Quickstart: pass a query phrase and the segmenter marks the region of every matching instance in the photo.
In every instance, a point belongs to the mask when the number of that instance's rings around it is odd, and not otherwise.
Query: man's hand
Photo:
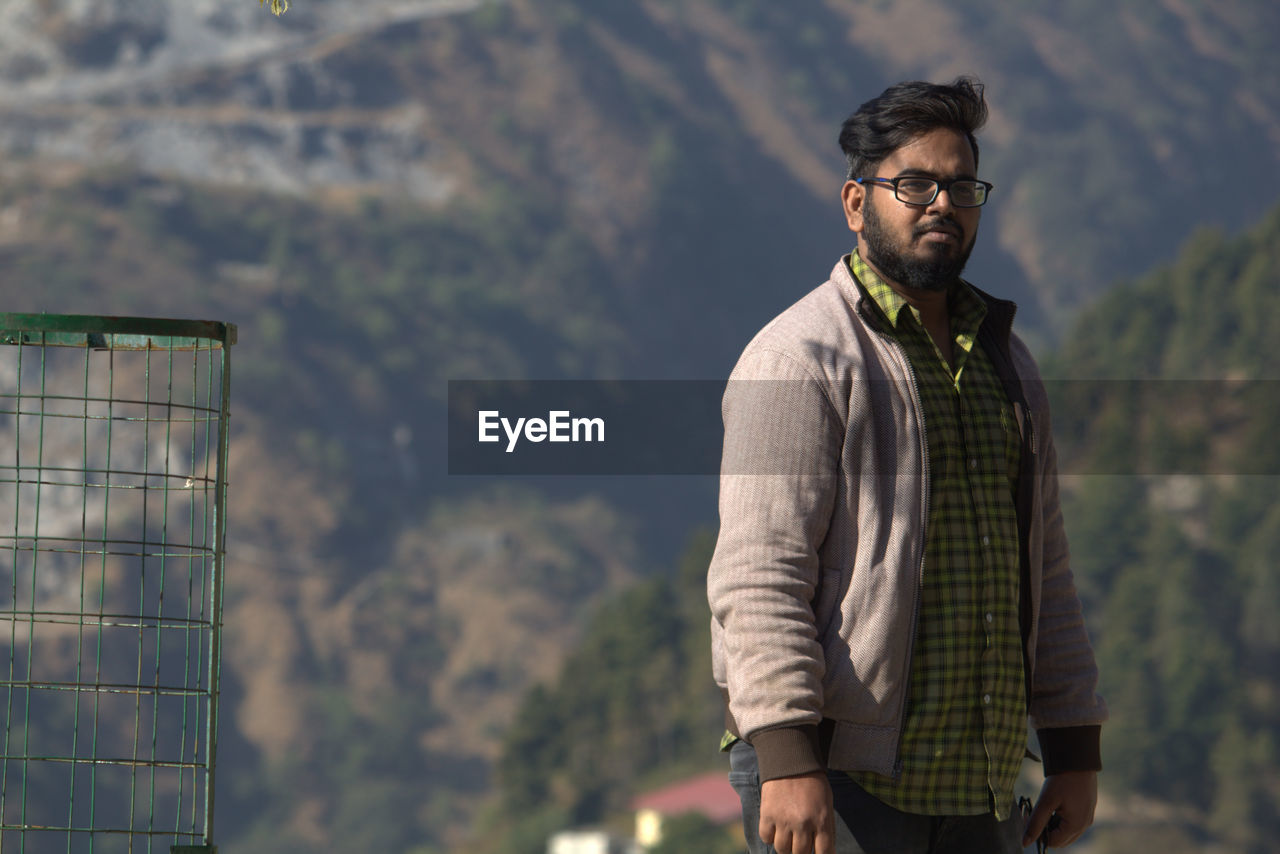
[[[1059,848],[1072,844],[1092,823],[1097,799],[1097,774],[1092,771],[1075,771],[1056,774],[1046,778],[1038,800],[1027,824],[1022,843],[1025,848],[1038,838],[1055,812],[1060,818],[1060,824],[1047,835],[1048,847]]]
[[[765,781],[762,785],[759,833],[761,840],[772,845],[779,854],[835,854],[835,829],[832,791],[824,771],[815,772]]]

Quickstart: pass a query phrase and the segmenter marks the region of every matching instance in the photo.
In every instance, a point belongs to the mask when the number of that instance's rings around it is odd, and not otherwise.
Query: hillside
[[[994,116],[984,138],[983,169],[997,185],[972,275],[986,287],[1021,298],[1023,329],[1044,343],[1118,277],[1138,277],[1203,222],[1237,230],[1280,196],[1275,37],[1280,12],[1269,4],[1164,2],[1113,16],[1096,3],[1016,13],[990,0],[969,4],[965,16],[934,0],[773,4],[751,0],[627,3],[300,0],[279,20],[250,0],[191,2],[9,0],[0,9],[0,298],[8,310],[207,317],[240,324],[234,364],[227,680],[218,842],[235,850],[442,850],[469,829],[524,691],[557,673],[597,602],[674,562],[691,526],[714,522],[713,486],[706,479],[590,478],[504,483],[446,476],[441,405],[449,378],[721,377],[758,324],[818,282],[850,242],[833,203],[842,172],[834,132],[848,110],[896,78],[976,72],[988,83]]]
[[[574,251],[567,235],[563,256],[529,253],[528,275],[509,289],[482,287],[495,268],[471,260],[515,212],[509,208],[467,219],[398,208],[361,217],[253,194],[165,184],[121,172],[102,172],[53,187],[15,180],[0,190],[11,226],[0,252],[11,282],[38,281],[51,305],[72,302],[102,311],[181,316],[197,300],[215,317],[245,318],[233,360],[231,487],[224,724],[219,825],[244,850],[278,850],[283,838],[305,850],[339,838],[355,851],[374,827],[394,840],[439,835],[464,822],[472,803],[450,804],[488,789],[488,768],[522,687],[548,675],[577,635],[580,614],[602,595],[634,577],[646,563],[636,543],[636,524],[608,502],[584,491],[556,497],[516,485],[451,484],[443,478],[443,379],[451,373],[518,376],[524,365],[581,358],[603,371],[610,363],[606,320],[592,314],[594,297],[560,292],[582,287],[592,254]],[[539,303],[578,305],[583,315],[544,312]],[[358,808],[347,788],[356,787],[379,805]]]
[[[1234,237],[1207,230],[1188,242],[1175,262],[1122,286],[1087,311],[1047,369],[1061,379],[1054,421],[1063,425],[1064,458],[1077,475],[1067,478],[1065,512],[1071,528],[1075,565],[1089,612],[1113,719],[1104,740],[1112,791],[1164,799],[1183,819],[1166,825],[1166,850],[1201,850],[1212,839],[1229,851],[1268,852],[1280,827],[1278,675],[1274,667],[1280,644],[1273,617],[1280,600],[1273,559],[1278,536],[1276,437],[1280,422],[1275,389],[1280,294],[1280,214],[1278,207],[1247,233]]]
[[[1280,603],[1273,558],[1278,530],[1276,436],[1280,421],[1275,391],[1280,282],[1280,208],[1275,208],[1255,226],[1238,237],[1207,229],[1189,240],[1173,263],[1123,284],[1082,314],[1064,344],[1046,363],[1064,469],[1064,509],[1072,539],[1074,564],[1095,642],[1113,721],[1103,732],[1109,791],[1134,807],[1101,836],[1118,852],[1158,826],[1162,850],[1268,852],[1280,826],[1280,778],[1274,744],[1280,736],[1276,658],[1280,644],[1272,616]],[[1142,798],[1165,802],[1166,813],[1143,812]]]
[[[711,260],[737,253],[743,303],[725,321],[734,340],[794,294],[811,285],[849,241],[834,212],[842,162],[833,141],[839,120],[893,79],[977,73],[989,86],[993,108],[983,167],[997,187],[987,226],[993,238],[974,261],[996,290],[1022,297],[1025,323],[1060,331],[1072,311],[1118,278],[1143,272],[1200,223],[1241,228],[1280,195],[1280,93],[1269,83],[1280,76],[1273,34],[1280,31],[1280,8],[1243,0],[1207,5],[1170,0],[1116,13],[1100,0],[1015,12],[992,0],[966,4],[964,13],[936,0],[898,0],[892,3],[803,0],[783,8],[758,0],[598,4],[577,0],[371,0],[357,4],[309,0],[277,19],[250,1],[188,4],[11,0],[0,28],[0,152],[23,173],[109,163],[181,179],[263,189],[336,203],[374,194],[454,211],[500,187],[551,194],[569,222],[618,266],[611,275],[623,293],[647,296],[676,316],[701,314],[697,282],[725,275]],[[662,343],[677,342],[641,321],[632,332]],[[694,354],[696,358],[729,359],[718,350]]]

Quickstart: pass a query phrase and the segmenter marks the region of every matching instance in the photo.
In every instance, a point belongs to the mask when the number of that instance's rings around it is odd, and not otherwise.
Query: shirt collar
[[[891,327],[895,329],[908,317],[919,323],[919,313],[862,258],[856,248],[850,255],[849,265],[857,282]],[[951,288],[948,297],[953,329],[962,330],[968,336],[976,335],[977,329],[987,313],[987,305],[973,287],[962,279],[958,279],[956,285]],[[904,315],[904,308],[910,310]]]

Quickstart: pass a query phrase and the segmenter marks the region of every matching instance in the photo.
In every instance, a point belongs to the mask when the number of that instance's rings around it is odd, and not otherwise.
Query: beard
[[[906,248],[896,246],[871,204],[866,204],[863,211],[864,227],[859,237],[865,242],[864,258],[877,268],[883,276],[907,288],[929,291],[945,291],[958,281],[973,248],[973,241],[962,247],[953,255],[947,252],[948,246],[939,246],[930,251],[930,257],[920,258],[909,255]],[[913,241],[937,224],[937,219],[919,223],[913,230],[911,237]]]

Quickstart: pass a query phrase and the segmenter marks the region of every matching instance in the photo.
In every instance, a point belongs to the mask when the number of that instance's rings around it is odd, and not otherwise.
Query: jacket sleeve
[[[1039,470],[1037,476],[1042,537],[1040,542],[1039,607],[1034,623],[1035,653],[1031,695],[1028,699],[1030,720],[1037,733],[1047,775],[1064,771],[1101,769],[1100,729],[1107,716],[1106,704],[1097,693],[1098,672],[1074,581],[1059,496],[1056,450],[1052,436],[1047,394],[1032,365],[1030,382],[1026,385],[1029,403],[1033,408]]]
[[[821,718],[824,660],[812,605],[819,579],[818,551],[826,535],[834,503],[838,463],[845,430],[822,386],[798,362],[779,352],[748,349],[729,380],[722,406],[725,433],[720,483],[720,530],[707,579],[718,680],[726,694],[731,727],[757,749],[762,780],[818,770],[823,764],[817,750],[817,726]]]

